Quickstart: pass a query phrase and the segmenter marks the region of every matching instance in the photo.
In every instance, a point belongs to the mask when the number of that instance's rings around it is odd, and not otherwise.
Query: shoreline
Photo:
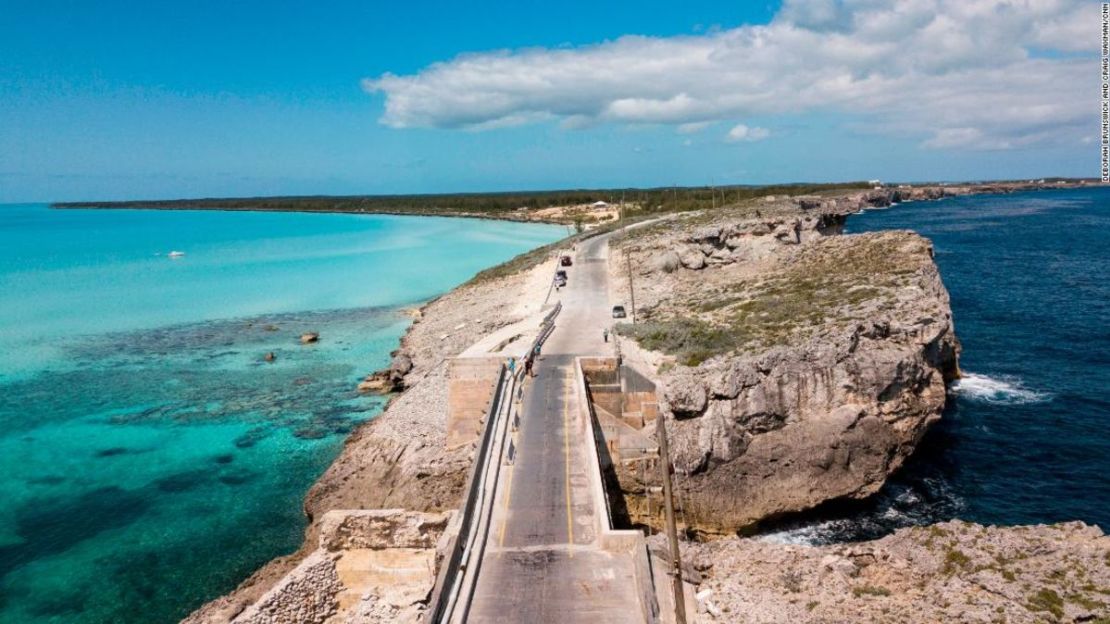
[[[386,216],[432,218],[458,218],[501,221],[516,223],[565,226],[570,225],[566,222],[547,219],[535,219],[506,216],[500,216],[461,212],[435,212],[429,213],[383,210],[364,210],[360,211],[344,210],[309,210],[256,207],[245,208],[223,207],[174,207],[151,205],[98,205],[78,206],[48,203],[48,207],[53,210],[118,210],[184,212],[190,211],[203,212],[246,212],[300,214],[310,215],[317,214],[363,216]]]
[[[271,584],[290,570],[313,549],[316,532],[314,526],[328,509],[328,479],[336,474],[350,451],[393,423],[403,428],[406,423],[394,423],[387,417],[404,418],[397,413],[409,404],[429,399],[439,389],[434,382],[442,360],[431,366],[434,357],[421,357],[413,352],[413,345],[427,337],[429,323],[444,327],[455,326],[455,321],[443,310],[474,289],[497,287],[501,282],[537,272],[561,245],[567,244],[571,236],[551,244],[546,256],[538,260],[538,264],[483,283],[476,283],[473,279],[419,306],[413,321],[405,331],[394,354],[413,358],[413,366],[403,372],[403,389],[391,394],[384,408],[375,418],[360,425],[346,439],[339,457],[317,480],[307,494],[302,507],[308,521],[302,546],[295,552],[272,560],[245,580],[233,591],[206,604],[184,621],[189,622],[227,621],[255,599]],[[919,186],[908,189],[877,189],[813,197],[815,209],[845,218],[862,210],[886,208],[897,202],[928,201],[973,194],[1007,194],[1026,191],[1082,188],[1088,185],[988,184],[978,185]],[[397,492],[397,485],[417,485],[421,479],[397,479],[396,465],[411,462],[414,453],[429,450],[422,439],[414,451],[412,444],[396,444],[385,447],[374,470],[388,482],[369,482],[370,488],[377,488],[377,498],[381,508],[404,506],[409,510],[439,512],[456,508],[457,502],[450,500],[451,488],[430,491],[422,490]],[[454,456],[446,459],[464,472],[469,466],[469,457]],[[488,270],[511,264],[520,258],[546,248],[539,248]],[[462,216],[458,215],[401,213],[401,216]],[[895,195],[908,192],[922,195],[894,200]],[[496,216],[466,216],[498,220],[521,221]],[[451,346],[438,346],[433,352],[446,353]],[[393,214],[380,212],[353,213],[341,210],[341,214]],[[472,326],[464,331],[476,340],[484,334],[471,334]],[[225,619],[209,617],[221,612]],[[504,299],[504,295],[495,292],[493,297]],[[262,210],[272,212],[288,212],[284,210]],[[502,286],[493,290],[509,291]],[[356,507],[373,508],[361,503]]]
[[[1031,190],[1090,187],[1102,184],[1095,178],[1048,178],[1037,181],[991,181],[944,183],[915,183],[872,186],[861,182],[829,183],[798,183],[741,187],[684,187],[680,189],[684,197],[681,205],[671,205],[655,196],[670,196],[673,189],[585,189],[546,191],[417,195],[321,196],[280,196],[270,197],[48,202],[49,208],[63,210],[140,210],[248,212],[282,212],[312,214],[347,214],[468,218],[568,226],[580,222],[604,225],[615,221],[582,221],[582,214],[569,209],[585,208],[575,200],[629,193],[628,216],[639,218],[717,208],[716,192],[721,191],[721,208],[770,196],[845,195],[881,189],[895,194],[915,189],[970,189],[974,194],[1007,193]],[[448,204],[455,202],[485,201],[498,206],[477,210],[461,208],[438,207],[434,204],[409,209],[390,207],[388,203],[425,202],[434,199]],[[560,216],[544,214],[554,209],[565,209]],[[363,206],[367,202],[383,203],[383,207]],[[737,197],[730,203],[726,194],[734,191]],[[656,204],[658,208],[645,210],[642,206]],[[712,193],[712,199],[705,199],[704,193]]]

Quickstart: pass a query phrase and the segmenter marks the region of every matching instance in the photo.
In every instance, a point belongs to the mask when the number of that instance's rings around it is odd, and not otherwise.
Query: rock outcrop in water
[[[827,501],[873,495],[912,452],[929,426],[939,418],[946,399],[946,383],[957,375],[957,341],[948,302],[928,241],[909,231],[843,236],[841,210],[889,200],[884,192],[821,201],[841,208],[813,208],[811,198],[762,203],[748,209],[705,216],[695,215],[628,236],[619,245],[611,276],[626,292],[631,266],[637,304],[637,325],[621,329],[651,353],[639,353],[624,339],[625,351],[659,380],[676,470],[681,474],[680,500],[689,528],[704,534],[726,534],[750,528],[763,520],[806,510]],[[646,486],[633,469],[619,475],[626,495],[635,498]],[[630,510],[643,507],[631,499]]]
[[[291,594],[290,604],[304,605],[306,600],[300,585],[305,578],[315,578],[322,587],[333,586],[328,565],[316,551],[327,512],[334,510],[402,509],[417,512],[437,513],[458,508],[473,456],[473,447],[446,449],[447,393],[446,358],[456,355],[491,332],[535,314],[547,291],[550,278],[548,265],[465,285],[424,306],[407,332],[387,371],[375,375],[383,380],[382,391],[402,390],[381,415],[359,427],[347,440],[341,454],[308,492],[304,505],[309,521],[304,544],[297,553],[271,561],[232,592],[203,606],[184,620],[190,624],[238,622],[265,594],[282,601],[281,595]],[[294,570],[309,565],[311,577],[304,577]],[[364,621],[412,621],[398,615],[393,619]],[[298,622],[307,620],[274,618],[274,622]],[[514,293],[520,297],[508,302],[504,293]],[[318,604],[331,604],[324,594]],[[378,603],[372,600],[360,604],[367,606]],[[290,579],[302,579],[289,586]]]

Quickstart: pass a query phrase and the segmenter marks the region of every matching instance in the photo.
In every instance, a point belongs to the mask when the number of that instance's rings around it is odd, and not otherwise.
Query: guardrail
[[[536,347],[543,344],[554,330],[554,320],[562,310],[562,303],[560,300],[554,307],[544,318],[541,324],[540,332],[530,346],[527,357],[531,357],[535,352]]]
[[[459,531],[449,547],[450,555],[438,574],[429,605],[429,622],[440,624],[466,620],[485,549],[502,460],[509,446],[508,425],[512,422],[513,398],[524,372],[520,367],[511,373],[502,364],[479,445],[468,480],[467,494],[459,521]],[[563,308],[560,301],[543,319],[539,333],[530,346],[528,357],[532,357],[537,346],[542,345],[554,330],[554,320]]]
[[[431,601],[431,622],[444,622],[449,621],[452,609],[457,601],[460,577],[468,562],[472,544],[477,534],[478,503],[483,498],[480,494],[484,483],[485,470],[492,441],[496,418],[499,412],[506,382],[507,368],[502,364],[494,394],[491,400],[486,422],[475,459],[468,479],[467,494],[459,522],[459,531],[449,549],[450,553],[446,563],[441,569]]]

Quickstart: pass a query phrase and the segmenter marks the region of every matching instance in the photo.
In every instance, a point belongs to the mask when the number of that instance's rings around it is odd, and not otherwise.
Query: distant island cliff
[[[678,494],[689,541],[682,546],[690,580],[698,585],[698,606],[707,621],[735,621],[742,611],[769,622],[975,621],[979,622],[1110,621],[1110,540],[1097,528],[1075,523],[1043,527],[986,527],[961,522],[907,529],[877,541],[819,547],[768,543],[741,537],[784,515],[805,513],[829,501],[858,499],[874,494],[913,451],[927,429],[941,417],[948,382],[959,376],[957,325],[928,240],[909,231],[843,235],[844,221],[859,210],[972,194],[1073,187],[1087,182],[1045,181],[978,184],[797,188],[679,212],[650,225],[614,235],[608,269],[615,297],[635,288],[635,323],[616,326],[624,360],[656,384],[679,479]],[[450,511],[459,506],[473,454],[471,446],[446,449],[447,358],[538,311],[555,260],[576,239],[572,237],[493,268],[419,309],[389,368],[373,377],[383,388],[397,392],[384,413],[359,428],[305,499],[310,524],[301,551],[269,563],[233,592],[204,606],[185,621],[193,623],[282,621],[365,622],[421,621],[426,586],[353,588],[334,567],[353,542],[351,530],[369,510],[392,509],[386,547],[432,549]],[[615,485],[632,525],[660,527],[659,511],[639,497],[658,485],[650,477],[618,471]],[[502,217],[525,219],[536,206]]]

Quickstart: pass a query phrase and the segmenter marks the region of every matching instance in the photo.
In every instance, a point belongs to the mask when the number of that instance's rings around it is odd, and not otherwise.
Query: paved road
[[[482,562],[469,620],[473,622],[640,622],[640,614],[631,557],[602,552],[597,546],[596,515],[605,511],[594,509],[583,454],[593,450],[585,447],[572,378],[574,356],[612,354],[603,337],[603,329],[611,324],[606,267],[607,236],[599,236],[579,244],[574,266],[569,269],[568,286],[556,295],[564,306],[537,366],[537,376],[526,384],[515,465],[508,467],[497,496],[489,544]]]

